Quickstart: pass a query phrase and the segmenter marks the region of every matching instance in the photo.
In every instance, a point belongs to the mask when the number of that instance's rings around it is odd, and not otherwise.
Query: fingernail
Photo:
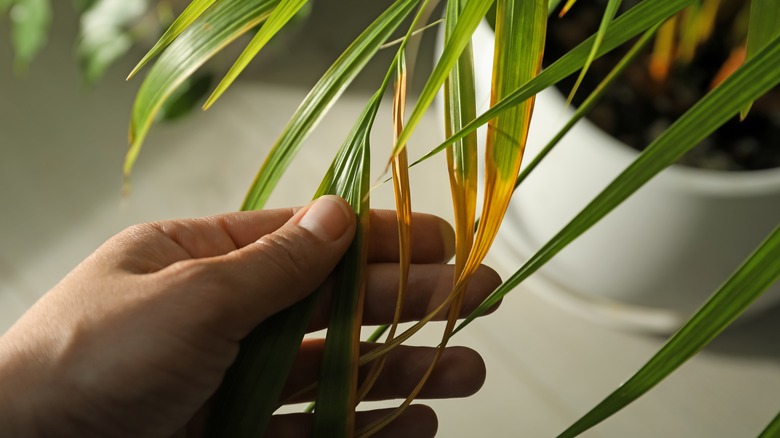
[[[345,233],[351,222],[354,213],[338,198],[334,196],[325,196],[316,200],[309,208],[299,222],[298,225],[308,230],[320,238],[325,241],[333,241],[338,239]]]

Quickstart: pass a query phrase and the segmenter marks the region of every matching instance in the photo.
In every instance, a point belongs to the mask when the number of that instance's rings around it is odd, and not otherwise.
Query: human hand
[[[183,428],[200,426],[192,421],[215,391],[238,352],[240,340],[266,318],[305,297],[324,282],[351,242],[355,228],[355,217],[341,198],[328,196],[298,211],[287,209],[234,213],[209,218],[163,222],[133,226],[109,240],[34,305],[0,340],[0,436],[170,436]],[[443,301],[452,286],[453,267],[442,264],[453,255],[453,231],[440,218],[417,214],[413,220],[413,263],[403,320],[419,319]],[[364,324],[380,324],[392,321],[397,290],[397,235],[394,211],[371,211],[369,261]],[[484,363],[475,351],[460,347],[448,348],[420,397],[435,398],[468,396],[480,388],[485,376]],[[433,348],[401,347],[394,350],[369,399],[404,398],[422,375],[433,354]],[[307,339],[302,345],[282,399],[294,393],[317,377],[323,341]],[[428,407],[414,405],[381,433],[385,435],[433,436],[437,417]],[[498,275],[484,266],[470,283],[463,312],[471,310],[498,285]],[[277,415],[270,425],[269,436],[303,436],[308,433],[309,419],[305,414]],[[328,296],[325,292],[321,311],[315,315],[311,330],[324,328]],[[356,421],[370,422],[382,412],[361,413]]]

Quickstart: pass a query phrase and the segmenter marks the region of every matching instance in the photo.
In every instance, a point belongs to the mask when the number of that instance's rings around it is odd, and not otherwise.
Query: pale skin
[[[0,340],[0,436],[167,437],[186,431],[195,435],[202,430],[210,399],[239,350],[239,341],[263,320],[298,301],[328,282],[329,274],[348,247],[355,233],[355,218],[345,201],[330,195],[300,209],[284,209],[234,213],[199,219],[170,221],[133,226],[110,239],[35,304]],[[403,310],[404,321],[418,320],[442,302],[452,286],[453,268],[446,264],[454,250],[452,229],[435,216],[416,214],[413,220],[413,256],[408,301]],[[397,292],[398,256],[396,224],[393,211],[372,211],[370,220],[369,263],[363,323],[373,325],[392,321]],[[464,347],[449,347],[420,398],[451,398],[471,395],[483,385],[486,371],[479,353]],[[390,355],[384,372],[368,397],[373,400],[404,398],[424,372],[433,354],[432,348],[400,347]],[[423,405],[414,405],[376,436],[430,437],[435,434],[438,423],[434,411]],[[283,401],[316,379],[323,343],[317,339],[304,341],[282,396]],[[468,288],[463,313],[473,310],[501,281],[492,269],[482,266]],[[267,436],[281,437],[308,436],[312,419],[308,414],[275,415]],[[328,291],[309,329],[325,328]],[[357,426],[373,421],[387,412],[359,412]],[[311,400],[311,394],[290,402]]]

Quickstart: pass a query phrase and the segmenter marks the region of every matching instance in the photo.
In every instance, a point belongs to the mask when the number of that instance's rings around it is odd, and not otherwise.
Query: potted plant
[[[765,102],[760,120],[742,128],[735,118],[721,134],[682,158],[698,161],[699,167],[672,165],[541,269],[539,273],[548,284],[547,297],[568,302],[566,307],[602,322],[664,333],[674,332],[780,220],[780,168],[771,144],[771,133],[779,131],[780,125],[771,115],[775,108]],[[650,143],[654,134],[641,132],[644,125],[649,132],[660,124],[652,108],[653,98],[668,107],[672,88],[686,90],[695,86],[673,77],[680,84],[664,85],[650,80],[649,62],[652,51],[648,46],[639,60],[628,67],[629,71],[618,77],[608,104],[597,104],[594,109],[599,125],[587,118],[578,122],[518,190],[503,226],[498,244],[522,257],[531,256],[639,155],[638,148]],[[571,75],[563,91],[551,87],[538,95],[526,157],[535,157],[575,113],[562,94],[570,92],[576,75]],[[474,34],[476,50],[477,101],[487,107],[492,59],[493,30],[486,22]],[[579,8],[589,8],[590,27],[578,16],[573,24],[562,19],[549,34],[556,57],[565,51],[559,40],[597,30],[601,5],[583,4]],[[602,63],[587,88],[574,97],[579,105],[626,52],[611,55],[610,63]],[[780,300],[780,285],[776,285],[748,310],[754,314]],[[639,99],[630,82],[641,82],[645,95],[654,87],[659,97],[650,96],[640,104],[651,109],[629,109]],[[617,120],[628,126],[621,133],[636,144],[631,148],[605,129]],[[688,75],[709,75],[697,80],[706,84],[719,73],[716,59],[714,68],[708,64]],[[731,164],[748,168],[736,170],[711,169]],[[748,145],[741,158],[731,145]],[[723,64],[729,56],[726,50],[718,60]],[[632,132],[643,135],[642,140],[630,138]],[[617,106],[620,99],[627,102],[625,107]],[[715,152],[701,151],[707,146]]]
[[[362,219],[367,210],[369,186],[367,143],[380,101],[393,81],[397,128],[396,146],[387,160],[398,195],[400,225],[405,223],[409,196],[405,143],[443,84],[446,88],[448,138],[439,145],[431,145],[429,156],[448,149],[458,240],[456,267],[460,275],[446,304],[457,310],[461,290],[495,238],[510,199],[521,161],[534,103],[533,96],[588,63],[589,53],[602,54],[636,36],[654,29],[694,0],[644,0],[597,34],[540,72],[548,10],[554,8],[545,1],[497,1],[496,50],[491,109],[477,117],[470,39],[493,1],[448,1],[444,50],[408,119],[403,118],[406,50],[416,31],[425,27],[430,1],[396,0],[362,33],[315,86],[292,117],[253,184],[242,208],[260,208],[302,141],[356,75],[409,17],[414,17],[394,47],[395,54],[387,74],[356,123],[314,196],[334,192],[348,199]],[[252,29],[258,29],[253,40],[205,105],[209,107],[261,48],[305,5],[305,0],[194,0],[179,16],[138,67],[160,55],[142,83],[134,107],[126,171],[128,175],[152,123],[167,100],[199,67],[234,39]],[[663,134],[564,228],[527,261],[518,262],[518,270],[466,320],[458,325],[453,311],[442,338],[442,345],[480,313],[484,312],[658,173],[709,132],[780,82],[780,39],[771,34],[759,50],[718,87],[704,97]],[[626,383],[562,434],[572,437],[599,422],[646,392],[710,341],[780,276],[780,231],[776,228],[724,285],[658,353]],[[310,308],[306,302],[274,318],[243,342],[240,356],[214,401],[211,422],[213,436],[257,436],[278,402],[278,394],[266,390],[285,378],[288,357],[297,350]],[[396,326],[389,327],[391,337],[367,356],[350,355],[358,335],[350,330],[331,329],[328,334],[332,347],[319,384],[315,421],[336,429],[322,429],[325,436],[353,436],[348,419],[354,410],[356,369],[362,364],[372,364],[372,372],[380,367],[382,356],[414,333],[429,317],[407,331],[396,333]],[[361,238],[357,240],[336,274],[340,286],[332,317],[344,326],[353,326],[354,304],[360,301]],[[488,123],[484,204],[475,236],[477,171],[475,128]],[[780,427],[780,415],[766,429],[768,435]],[[331,369],[350,370],[336,378]],[[772,1],[753,0],[771,9]],[[381,422],[360,433],[368,436]],[[257,365],[266,369],[261,375],[253,371]]]

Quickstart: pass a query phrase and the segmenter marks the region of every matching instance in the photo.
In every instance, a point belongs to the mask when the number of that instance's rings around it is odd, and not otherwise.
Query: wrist
[[[32,416],[29,404],[28,393],[24,389],[24,381],[28,380],[19,374],[24,370],[20,365],[20,352],[12,347],[6,336],[1,336],[0,341],[0,435],[20,437],[34,436]]]
[[[17,339],[12,330],[0,337],[0,436],[28,437],[49,436],[61,434],[63,425],[61,409],[68,404],[67,400],[55,399],[62,395],[58,393],[56,379],[47,353],[53,350],[51,345],[45,345],[34,342],[22,342],[30,339]]]

